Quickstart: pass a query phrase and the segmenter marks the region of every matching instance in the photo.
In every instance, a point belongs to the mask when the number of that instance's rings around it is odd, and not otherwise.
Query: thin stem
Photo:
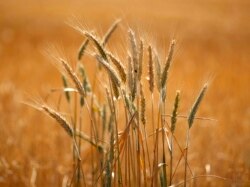
[[[189,138],[190,134],[190,130],[188,127],[187,131],[186,144],[185,159],[185,164],[184,179],[184,187],[186,187],[187,179],[187,168],[188,154],[189,139],[190,137]]]
[[[163,173],[164,181],[164,185],[167,185],[167,178],[166,169],[166,165],[165,160],[166,162],[165,147],[165,141],[164,139],[165,133],[164,129],[165,125],[165,118],[164,120],[163,116],[165,113],[165,99],[163,102],[161,99],[161,119],[162,123],[161,121],[162,127],[161,125],[162,131],[162,148],[163,154],[162,152],[163,162]]]
[[[170,146],[170,172],[169,176],[170,175],[169,183],[170,187],[172,183],[172,179],[173,165],[173,135],[171,132]]]
[[[154,118],[154,96],[152,92],[151,95],[151,113],[152,121],[153,133],[155,129]],[[155,141],[155,137],[153,134],[153,141]]]
[[[109,78],[109,82],[111,97],[113,99],[111,99],[113,110],[112,112],[114,113],[115,122],[116,138],[117,147],[118,161],[118,186],[122,185],[121,167],[120,156],[119,146],[118,129],[117,118],[116,114],[116,110],[113,94],[111,83],[110,76]]]

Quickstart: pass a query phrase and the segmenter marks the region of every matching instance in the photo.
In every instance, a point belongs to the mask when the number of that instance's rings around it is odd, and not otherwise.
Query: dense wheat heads
[[[174,56],[175,40],[171,41],[168,54],[164,63],[160,60],[158,52],[155,48],[130,28],[125,33],[127,40],[126,56],[122,57],[113,53],[108,47],[107,43],[111,41],[113,35],[118,28],[121,20],[116,20],[102,37],[79,26],[73,27],[80,32],[84,38],[76,57],[77,65],[75,69],[65,59],[57,58],[57,63],[63,70],[63,90],[66,102],[70,109],[66,118],[47,104],[41,105],[40,109],[54,119],[67,133],[72,140],[74,146],[73,153],[73,163],[72,178],[68,182],[68,186],[103,186],[107,187],[114,186],[166,186],[174,184],[180,178],[175,178],[174,171],[178,170],[178,164],[174,168],[174,144],[183,154],[186,150],[185,159],[185,170],[183,174],[186,184],[186,176],[188,164],[187,156],[188,138],[186,148],[181,148],[178,138],[174,135],[175,128],[182,128],[177,126],[178,112],[178,107],[180,103],[180,91],[176,92],[173,110],[170,121],[166,116],[168,80],[168,75]],[[196,112],[207,87],[205,86],[193,106],[188,117],[189,130],[195,119]],[[87,77],[92,73],[85,69],[85,63],[91,63],[95,70],[93,76]],[[84,143],[90,144],[90,157],[81,149]],[[89,62],[84,58],[87,53],[94,61]],[[82,158],[90,160],[82,163]],[[88,136],[85,129],[90,129]],[[170,138],[168,132],[172,132]],[[144,81],[147,76],[148,82]],[[180,160],[184,159],[183,155]]]

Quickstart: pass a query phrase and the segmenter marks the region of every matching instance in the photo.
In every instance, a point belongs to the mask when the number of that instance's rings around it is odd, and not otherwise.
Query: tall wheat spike
[[[68,75],[74,83],[76,88],[81,96],[84,98],[86,94],[84,89],[79,79],[73,70],[65,60],[61,59],[60,61],[61,63]]]
[[[180,98],[180,91],[178,91],[180,90],[176,91],[176,95],[175,99],[174,106],[172,113],[171,120],[171,132],[174,133],[175,129],[175,127],[177,119],[177,111],[179,106]]]
[[[139,56],[138,59],[138,79],[140,83],[142,75],[143,67],[143,51],[144,45],[142,40],[140,40],[139,54],[137,55]]]
[[[207,82],[203,87],[194,103],[192,107],[188,116],[188,122],[189,128],[191,128],[195,117],[195,115],[202,100],[204,96],[208,86]]]
[[[144,93],[142,88],[142,84],[140,87],[141,88],[140,91],[140,116],[142,124],[145,125],[146,123],[146,119],[145,115],[147,114],[145,114],[146,110],[146,101]]]
[[[130,28],[128,32],[129,34],[129,39],[131,47],[132,59],[132,68],[133,80],[133,84],[131,93],[132,101],[134,101],[137,91],[137,87],[138,73],[139,66],[138,61],[138,56],[137,45],[136,41],[135,34]]]
[[[89,43],[89,39],[85,39],[80,48],[78,54],[78,60],[81,60],[87,47]]]
[[[128,62],[127,60],[128,64],[127,72],[128,82],[127,80],[129,90],[131,94],[132,95],[134,83],[133,84],[134,80],[133,75],[134,77],[133,70],[132,59],[129,55],[128,57]]]
[[[161,65],[159,57],[157,52],[152,53],[154,54],[155,69],[156,75],[156,83],[158,91],[162,90],[161,89],[161,73],[162,75],[161,70]]]
[[[161,85],[162,89],[165,87],[167,79],[168,74],[168,70],[169,70],[171,64],[174,51],[175,43],[176,43],[175,40],[172,40],[170,46],[169,52],[167,58],[162,74],[161,79]]]
[[[151,92],[152,94],[154,90],[154,67],[153,63],[152,50],[151,46],[149,46],[148,49],[149,63],[148,68],[149,66],[149,89]]]
[[[133,29],[129,29],[128,33],[129,35],[129,40],[131,48],[132,56],[133,64],[137,64],[136,65],[134,68],[137,72],[138,70],[138,66],[137,68],[138,64],[138,58],[137,45],[134,31],[131,30]]]

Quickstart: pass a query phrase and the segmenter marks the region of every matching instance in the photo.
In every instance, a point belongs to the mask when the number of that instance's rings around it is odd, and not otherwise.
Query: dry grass
[[[15,1],[1,3],[0,28],[0,132],[0,186],[61,186],[72,177],[72,153],[71,146],[72,142],[58,125],[52,125],[53,121],[46,116],[21,104],[19,102],[38,95],[58,111],[64,111],[63,115],[72,123],[69,114],[75,110],[82,112],[88,116],[87,109],[67,107],[67,103],[62,92],[51,92],[48,97],[48,90],[62,87],[61,76],[41,53],[47,47],[47,43],[59,43],[64,54],[73,62],[71,66],[73,71],[77,70],[76,59],[78,50],[84,40],[83,36],[65,25],[65,20],[72,16],[72,12],[91,29],[96,31],[101,38],[105,36],[105,32],[116,17],[121,17],[133,30],[158,50],[159,58],[162,69],[168,52],[169,42],[174,36],[177,40],[176,52],[173,57],[174,61],[169,71],[166,113],[171,115],[177,89],[181,89],[181,98],[179,108],[179,114],[187,115],[202,84],[208,80],[212,81],[205,98],[197,115],[217,119],[217,121],[196,120],[190,132],[191,142],[188,152],[188,161],[194,175],[208,174],[228,178],[230,182],[214,178],[198,178],[190,183],[195,186],[227,186],[231,183],[241,186],[249,186],[250,164],[249,158],[250,148],[248,144],[250,131],[249,122],[249,93],[248,89],[249,77],[249,56],[250,28],[248,23],[249,11],[249,1],[192,1],[188,3],[183,1],[156,1],[153,5],[148,2],[115,2],[111,1],[104,2],[85,3],[60,1],[60,7],[56,1],[37,4],[31,0],[27,6]],[[126,62],[126,47],[128,42],[126,29],[122,26],[115,31],[107,44],[107,48],[118,56],[121,62]],[[83,170],[88,171],[93,167],[91,154],[96,154],[95,147],[83,141],[81,147]],[[185,133],[186,119],[178,118],[175,130],[181,148],[185,148]],[[94,80],[96,60],[85,55],[82,62],[92,84]],[[78,118],[78,122],[82,121],[82,130],[92,138],[97,129],[90,129],[91,118],[87,117],[82,119]],[[91,85],[97,96],[90,101],[96,110],[101,105],[96,100],[105,94],[104,88]],[[173,185],[183,180],[183,159],[173,179]],[[152,124],[150,100],[146,100],[146,117],[147,124]],[[149,99],[152,95],[148,91],[148,83],[142,75],[144,97]],[[175,156],[182,155],[178,145],[174,145],[174,166],[178,161]],[[85,172],[85,181],[93,181],[91,173]],[[147,60],[144,56],[144,76],[147,72]],[[117,116],[117,121],[124,121],[124,117]],[[141,37],[137,38],[137,47],[139,47]],[[123,131],[126,127],[122,125],[119,130]],[[152,106],[157,111],[157,103]],[[92,45],[87,52],[94,50]],[[153,139],[149,128],[148,135]],[[158,95],[154,94],[154,98],[158,99]],[[104,79],[109,78],[103,73]],[[100,79],[95,84],[100,85]],[[120,136],[126,137],[126,132]],[[115,107],[122,107],[121,104]]]

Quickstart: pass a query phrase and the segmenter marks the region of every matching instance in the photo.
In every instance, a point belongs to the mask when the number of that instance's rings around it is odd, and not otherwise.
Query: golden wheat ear
[[[111,53],[109,51],[108,55],[111,60],[118,71],[118,72],[123,83],[126,83],[127,73],[126,75],[126,70],[122,62]]]

